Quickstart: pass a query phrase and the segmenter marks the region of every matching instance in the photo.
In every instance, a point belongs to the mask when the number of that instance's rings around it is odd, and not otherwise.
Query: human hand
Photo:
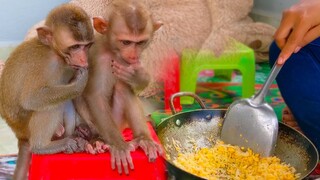
[[[283,16],[279,27],[275,33],[274,36],[275,41],[281,50],[281,52],[277,60],[277,64],[282,64],[290,57],[292,53],[298,52],[301,48],[315,39],[320,36],[320,16],[319,12],[320,8],[320,0],[303,0],[298,3],[292,6],[288,9],[283,12]]]

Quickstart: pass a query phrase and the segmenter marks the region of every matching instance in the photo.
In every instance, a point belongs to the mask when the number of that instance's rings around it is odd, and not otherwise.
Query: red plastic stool
[[[140,180],[142,179],[163,180],[167,179],[165,161],[163,157],[157,158],[155,162],[149,162],[147,157],[141,149],[137,149],[136,151],[131,153],[134,164],[134,170],[130,171],[130,175],[124,175],[126,174],[119,175],[117,170],[111,170],[110,158],[110,154],[106,153],[94,155],[84,153],[66,154],[42,155],[37,155],[33,154],[32,157],[31,166],[29,170],[29,180],[73,180],[77,179],[86,180],[106,180],[104,179],[113,180]],[[125,140],[132,140],[132,131],[129,129],[125,129],[123,133]],[[152,135],[153,139],[159,142],[158,138],[150,123],[148,123],[149,129]]]

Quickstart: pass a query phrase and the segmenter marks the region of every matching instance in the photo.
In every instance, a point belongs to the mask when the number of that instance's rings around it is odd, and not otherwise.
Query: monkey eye
[[[146,45],[148,41],[146,40],[138,42],[137,43],[138,46],[142,46]]]
[[[94,43],[95,42],[91,42],[87,44],[84,46],[89,49]]]
[[[68,48],[70,52],[71,51],[76,50],[80,48],[82,46],[78,44],[71,46]]]
[[[120,42],[124,45],[126,45],[126,46],[131,44],[132,42],[127,40],[123,40]]]

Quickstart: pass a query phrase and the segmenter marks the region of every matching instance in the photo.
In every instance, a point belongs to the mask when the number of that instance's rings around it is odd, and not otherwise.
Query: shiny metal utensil
[[[226,113],[221,132],[221,139],[226,143],[252,149],[254,152],[258,153],[262,156],[266,157],[272,155],[273,151],[274,151],[278,134],[278,120],[276,115],[273,109],[270,105],[266,103],[264,99],[270,86],[281,69],[282,66],[275,64],[273,67],[269,76],[263,86],[261,90],[251,98],[237,100],[230,105]]]

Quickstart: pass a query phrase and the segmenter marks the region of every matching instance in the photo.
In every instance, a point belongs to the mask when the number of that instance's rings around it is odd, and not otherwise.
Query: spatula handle
[[[268,77],[263,86],[260,90],[253,98],[252,103],[256,104],[254,105],[259,105],[264,103],[264,98],[265,98],[269,88],[272,83],[275,79],[281,69],[283,65],[280,65],[275,62],[275,63],[272,68],[271,72]]]

